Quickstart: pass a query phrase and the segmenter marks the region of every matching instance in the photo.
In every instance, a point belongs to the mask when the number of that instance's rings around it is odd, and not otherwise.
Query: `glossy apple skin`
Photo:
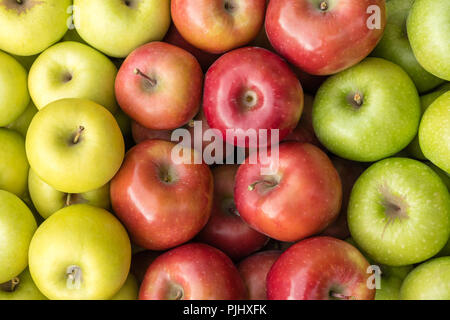
[[[350,0],[328,1],[329,7],[325,13],[319,9],[320,1],[304,0],[274,0],[269,3],[266,15],[265,25],[267,34],[272,46],[292,63],[308,73],[316,75],[327,75],[336,73],[356,64],[366,57],[373,49],[381,38],[386,23],[385,0]],[[380,29],[368,29],[367,24],[370,14],[366,13],[367,8],[372,5],[377,5],[380,9]]]
[[[300,118],[303,107],[303,91],[300,83],[283,59],[268,50],[255,47],[245,47],[226,53],[211,66],[206,75],[203,100],[204,110],[208,123],[211,127],[219,130],[226,140],[226,129],[241,130],[255,129],[258,134],[260,129],[279,129],[279,139],[281,140],[294,129]],[[234,139],[226,142],[240,147],[249,146],[245,142]],[[254,94],[253,106],[246,105],[245,98],[249,93]],[[270,144],[270,130],[267,134]],[[238,137],[243,135],[236,131]],[[258,146],[264,146],[260,142]]]
[[[331,292],[344,295],[353,300],[374,300],[375,290],[367,288],[367,281],[370,275],[366,273],[369,263],[355,247],[344,241],[329,237],[314,237],[302,241],[292,246],[279,257],[272,267],[267,277],[267,294],[269,300],[332,300]]]
[[[238,169],[238,165],[225,165],[214,168],[212,171],[214,179],[214,197],[211,217],[208,223],[198,236],[198,240],[220,249],[230,257],[235,260],[245,257],[262,248],[269,241],[268,237],[258,232],[251,228],[243,221],[235,207],[233,195],[235,178],[236,173]]]
[[[239,167],[236,177],[234,194],[237,209],[243,219],[253,228],[277,240],[289,242],[296,241],[320,232],[336,219],[341,206],[342,192],[341,182],[338,173],[325,153],[315,146],[306,143],[286,142],[279,145],[279,161],[278,170],[271,176],[261,176],[261,161],[256,164],[251,164],[247,161]],[[259,184],[251,191],[248,187],[258,181],[263,181],[275,182],[275,186],[264,184]]]
[[[266,0],[254,0],[250,1],[242,0],[225,1],[221,0],[173,0],[171,3],[171,11],[173,21],[183,38],[196,47],[202,50],[213,53],[222,53],[246,44],[256,37],[263,23],[266,4]],[[227,5],[233,6],[233,9],[227,9]]]
[[[117,100],[121,108],[133,119],[148,128],[156,130],[174,129],[182,126],[192,119],[198,112],[201,102],[203,75],[200,65],[192,54],[182,49],[167,43],[159,42],[151,42],[136,49],[130,54],[120,68],[116,79],[115,90]],[[147,76],[156,81],[156,85],[151,86],[149,80],[140,75],[135,74],[136,68]]]
[[[267,296],[266,279],[269,272],[275,261],[279,258],[283,251],[271,250],[273,251],[265,251],[259,252],[248,257],[239,263],[238,270],[240,273],[247,288],[249,300],[267,300]]]
[[[139,296],[139,300],[240,300],[246,298],[246,290],[242,279],[237,269],[231,260],[221,251],[205,244],[190,243],[171,250],[161,255],[152,263],[148,269],[140,289]]]
[[[134,243],[149,250],[165,250],[181,244],[190,240],[205,226],[210,216],[213,196],[213,180],[211,172],[208,166],[204,164],[176,164],[172,162],[171,153],[176,144],[161,140],[147,140],[129,150],[121,169],[110,183],[111,200],[114,211],[129,231]],[[188,152],[194,152],[190,149],[184,149]],[[169,182],[163,181],[166,176]]]

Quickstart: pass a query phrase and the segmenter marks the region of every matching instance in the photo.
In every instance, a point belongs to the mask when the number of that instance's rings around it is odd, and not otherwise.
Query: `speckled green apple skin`
[[[0,300],[48,300],[39,290],[34,283],[31,276],[28,267],[18,277],[20,282],[13,292],[4,291],[0,289]]]
[[[20,197],[24,196],[27,190],[27,183],[29,166],[25,150],[25,140],[20,134],[10,129],[0,128],[0,189],[8,191],[13,193]]]
[[[415,268],[406,278],[403,283],[401,290],[401,299],[406,300],[450,300],[450,256],[432,259],[422,264]]]
[[[348,222],[351,235],[360,248],[379,263],[391,266],[402,266],[421,262],[434,256],[445,246],[450,234],[450,195],[445,185],[436,173],[426,165],[418,161],[405,158],[390,158],[381,161],[368,168],[359,178],[352,189],[348,210]],[[387,190],[391,194],[401,198],[406,205],[407,218],[397,218],[386,226],[387,218],[385,208],[381,203],[385,198],[381,190]]]
[[[426,158],[428,159],[441,169],[450,174],[450,90],[435,100],[428,108],[425,112],[420,123],[419,134],[419,141],[420,147]]]
[[[117,72],[117,68],[106,56],[87,45],[76,42],[66,41],[57,44],[44,51],[36,60],[33,64],[30,70],[28,80],[29,91],[32,99],[38,109],[42,109],[51,102],[65,98],[81,98],[91,100],[105,107],[113,114],[117,111],[118,107],[115,99],[114,88],[115,79]],[[70,81],[66,78],[70,74]]]
[[[27,84],[27,75],[26,71],[22,65],[12,57],[9,55],[0,51],[0,127],[5,126],[14,121],[24,112],[30,101]]]
[[[82,193],[98,189],[111,180],[120,167],[124,156],[124,140],[119,127],[114,117],[107,109],[89,100],[81,99],[63,99],[51,103],[36,114],[29,127],[26,139],[26,150],[30,166],[40,178],[57,190],[68,193]],[[77,144],[72,143],[74,137],[80,126],[85,127]]]
[[[24,203],[15,195],[6,191],[0,190],[0,283],[7,282],[21,273],[28,266],[28,251],[31,239],[37,227],[37,225],[32,213]]]
[[[386,3],[387,17],[387,22],[383,37],[371,54],[373,56],[383,58],[393,62],[402,67],[409,75],[415,84],[419,92],[426,92],[434,88],[445,81],[427,72],[417,61],[412,51],[406,31],[406,22],[410,9],[415,0],[391,0]]]
[[[126,282],[125,283],[122,287],[110,300],[136,300],[138,299],[138,295],[139,287],[136,279],[134,275],[130,273],[127,278]]]
[[[393,155],[407,146],[417,133],[420,115],[420,102],[418,93],[411,79],[401,68],[389,61],[378,58],[368,58],[359,64],[327,79],[319,89],[315,99],[313,110],[313,126],[320,141],[327,149],[341,157],[351,160],[365,162],[372,162]],[[360,93],[363,97],[363,103],[358,109],[349,103],[349,96],[353,97],[356,92]]]
[[[61,192],[53,188],[44,181],[31,169],[29,170],[28,185],[29,191],[33,204],[40,215],[45,219],[52,215],[52,214],[68,205],[67,201],[68,195],[67,193]],[[109,183],[100,188],[88,192],[77,194],[70,194],[70,198],[69,205],[84,203],[97,207],[108,209],[110,208]]]
[[[42,293],[50,299],[74,299],[78,300],[93,299],[108,299],[118,292],[125,282],[129,271],[131,260],[131,245],[126,230],[114,216],[106,210],[83,204],[78,204],[61,209],[42,223],[36,232],[31,242],[29,252],[29,264],[30,272],[35,283]],[[67,280],[65,274],[68,267],[74,265],[80,267],[82,272],[82,280],[79,288],[71,288],[67,286]]]
[[[408,17],[407,22],[407,32],[410,43],[415,56],[420,64],[429,72],[442,79],[450,81],[450,1],[446,0],[415,0]]]

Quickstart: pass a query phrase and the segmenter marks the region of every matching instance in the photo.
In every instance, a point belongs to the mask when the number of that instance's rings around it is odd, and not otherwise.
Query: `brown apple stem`
[[[327,2],[326,1],[322,1],[319,6],[320,8],[320,10],[325,11],[329,8],[327,7],[329,7]]]
[[[77,144],[78,143],[82,133],[85,129],[83,126],[79,126],[79,129],[77,131],[73,140],[73,144]]]
[[[260,180],[258,181],[257,181],[248,186],[248,190],[251,191],[255,190],[255,189],[258,184],[265,184],[270,187],[273,187],[277,185],[277,183],[273,181],[264,180]]]
[[[355,103],[359,106],[361,106],[363,102],[362,97],[359,93],[355,93],[353,99]]]
[[[195,122],[195,120],[193,119],[188,122],[188,127],[190,128],[194,128]]]
[[[16,277],[11,280],[5,283],[0,284],[0,290],[8,292],[14,292],[18,285],[19,285],[20,281],[21,280],[17,277]]]
[[[69,283],[75,286],[79,286],[81,285],[82,277],[82,271],[80,267],[75,265],[70,265],[66,270],[66,275],[68,282]]]
[[[340,293],[332,292],[330,295],[335,298],[341,300],[353,300],[353,297],[352,296],[348,296]]]
[[[148,76],[137,68],[134,69],[134,74],[138,75],[144,78],[149,81],[149,82],[152,87],[156,86],[157,82],[153,79]]]
[[[71,205],[71,195],[69,192],[67,195],[65,204],[66,206],[67,207]]]

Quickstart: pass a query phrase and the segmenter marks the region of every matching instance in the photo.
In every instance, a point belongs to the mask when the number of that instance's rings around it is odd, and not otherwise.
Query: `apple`
[[[31,239],[37,227],[37,225],[32,213],[24,203],[15,195],[7,191],[0,190],[0,233],[2,240],[0,243],[0,284],[10,281],[21,273],[28,266],[28,251]]]
[[[272,129],[278,129],[280,141],[287,136],[297,125],[303,109],[303,91],[300,83],[288,66],[279,56],[265,49],[254,47],[248,47],[234,50],[225,54],[214,63],[207,72],[205,79],[203,102],[205,115],[210,127],[218,130],[222,133],[222,137],[227,143],[242,147],[251,147],[247,141],[245,133],[250,129],[255,131],[258,136],[261,130],[268,130],[267,135],[269,142],[259,141],[258,146],[268,145],[272,139]],[[227,137],[227,131],[234,133]]]
[[[221,251],[205,244],[193,243],[189,243],[171,250],[158,257],[150,266],[147,271],[143,282],[140,288],[139,297],[140,300],[239,300],[246,298],[246,290],[242,279],[237,269],[229,258]]]
[[[55,213],[41,224],[32,239],[29,251],[29,269],[35,284],[44,295],[53,300],[63,300],[108,299],[118,292],[125,282],[129,271],[131,258],[131,245],[126,231],[117,219],[106,210],[83,204],[79,204],[64,208]]]
[[[43,218],[46,219],[54,213],[63,208],[71,205],[83,203],[106,209],[110,209],[109,184],[107,184],[98,189],[83,193],[76,194],[60,192],[49,185],[41,179],[39,177],[32,169],[29,169],[28,186],[31,198],[36,209]]]
[[[116,80],[115,87],[117,100],[122,109],[133,119],[148,128],[156,130],[174,129],[184,125],[194,117],[198,111],[201,103],[203,76],[201,68],[195,57],[185,50],[163,42],[151,42],[133,51],[127,58],[119,70]]]
[[[38,54],[61,39],[68,29],[69,9],[72,4],[72,0],[3,0],[0,6],[0,37],[0,49],[16,55],[27,56]]]
[[[412,6],[407,21],[407,31],[409,40],[415,57],[425,70],[442,79],[450,81],[450,21],[445,13],[450,12],[450,2],[446,0],[416,0]]]
[[[420,117],[420,100],[414,84],[407,74],[398,66],[386,60],[378,58],[368,58],[359,64],[327,79],[316,94],[313,110],[313,125],[317,136],[322,144],[329,150],[340,157],[351,160],[363,162],[369,162],[376,161],[394,154],[406,147],[416,135]]]
[[[31,100],[28,106],[25,110],[17,119],[6,126],[6,128],[12,129],[13,130],[19,133],[20,133],[25,139],[28,128],[34,116],[38,111],[36,107],[32,101]]]
[[[131,274],[129,274],[125,283],[122,287],[110,300],[137,300],[138,298],[139,287],[136,278]]]
[[[333,74],[353,66],[365,58],[375,47],[382,36],[386,22],[384,0],[367,0],[363,1],[357,0],[271,0],[267,9],[265,26],[268,37],[273,47],[283,56],[302,70],[314,75],[326,75]],[[376,18],[378,25],[368,27],[372,19],[368,9],[375,6],[379,14]]]
[[[410,45],[407,33],[406,21],[414,0],[391,0],[386,3],[387,18],[387,22],[383,37],[371,54],[373,56],[386,59],[395,63],[404,69],[414,82],[419,92],[427,92],[445,81],[426,71],[417,61],[414,55]]]
[[[20,197],[24,196],[27,190],[27,184],[29,164],[26,155],[24,138],[18,133],[12,130],[4,128],[0,128],[0,189],[8,191],[15,194]]]
[[[148,42],[162,40],[170,25],[170,0],[149,0],[145,1],[137,0],[106,1],[102,0],[74,0],[74,18],[76,30],[83,40],[98,50],[112,57],[125,57],[138,47]]]
[[[205,226],[210,216],[213,196],[213,181],[211,171],[206,164],[183,163],[177,164],[172,157],[172,149],[176,146],[174,143],[161,140],[146,140],[134,147],[129,151],[121,168],[111,182],[110,189],[113,210],[128,230],[134,243],[149,250],[164,250],[177,246],[190,240]],[[193,156],[195,151],[184,147],[183,152]]]
[[[65,98],[81,98],[91,100],[107,108],[111,113],[115,113],[118,107],[115,99],[114,90],[114,86],[117,70],[114,64],[104,55],[87,45],[76,42],[68,41],[56,44],[44,51],[36,60],[33,64],[29,73],[28,84],[31,97],[36,106],[40,110],[50,103]]]
[[[426,162],[427,165],[437,173],[447,187],[447,188],[450,192],[450,174],[444,171],[430,162]]]
[[[149,129],[141,125],[137,122],[133,120],[132,119],[131,125],[132,135],[134,140],[136,144],[138,144],[148,139],[156,139],[168,141],[171,141],[171,138],[173,130],[155,130]]]
[[[262,174],[263,165],[259,158],[257,164],[250,164],[248,160],[240,166],[236,175],[234,195],[237,210],[241,216],[252,228],[277,240],[290,242],[297,241],[320,232],[336,219],[341,206],[342,192],[341,182],[338,173],[325,153],[315,146],[306,143],[286,142],[279,145],[279,152],[278,167],[269,153],[269,161],[266,166],[274,169],[272,174]]]
[[[248,256],[252,253],[262,248],[269,241],[268,237],[254,230],[245,223],[240,216],[235,204],[233,195],[235,182],[235,176],[238,169],[238,165],[224,165],[216,167],[212,170],[214,181],[214,192],[213,205],[210,219],[205,227],[199,234],[197,238],[200,242],[204,242],[221,250],[231,258],[237,260]]]
[[[450,91],[447,91],[432,103],[425,112],[420,123],[419,134],[419,139],[420,147],[425,157],[447,173],[450,173]]]
[[[151,263],[162,253],[157,251],[144,250],[146,251],[141,251],[133,254],[131,262],[131,268],[130,272],[134,275],[139,284],[141,284],[144,278],[146,272]]]
[[[119,126],[111,113],[103,107],[89,100],[81,99],[63,99],[51,103],[37,113],[30,124],[26,139],[26,152],[31,167],[40,178],[55,189],[67,193],[83,193],[97,189],[105,185],[116,173],[120,168],[124,155],[124,141]]]
[[[432,259],[418,266],[407,276],[402,285],[401,290],[401,298],[404,300],[450,300],[450,256],[443,257]]]
[[[0,51],[0,74],[0,127],[5,126],[14,121],[24,112],[30,101],[27,84],[27,73],[23,66],[16,60],[7,54]],[[1,15],[1,4],[0,6],[0,17]]]
[[[31,277],[28,267],[18,276],[7,282],[0,285],[0,300],[48,300],[39,290],[34,283]]]
[[[360,248],[376,261],[389,266],[401,266],[421,262],[432,257],[442,249],[450,237],[450,195],[445,185],[436,173],[426,165],[418,161],[405,158],[390,158],[378,162],[369,167],[359,178],[353,187],[348,207],[348,222],[351,235]]]
[[[253,0],[251,1],[243,0],[171,0],[171,12],[173,21],[176,27],[184,39],[194,46],[204,51],[217,54],[225,52],[242,46],[248,43],[257,36],[263,24],[266,4],[266,0]]]
[[[400,292],[402,284],[404,279],[413,268],[413,266],[390,267],[381,265],[380,267],[381,271],[381,278],[380,289],[376,289],[375,300],[401,300],[400,296]]]
[[[362,254],[353,246],[345,241],[329,237],[313,237],[299,242],[292,246],[281,255],[273,265],[267,276],[267,295],[269,300],[374,300],[375,290],[369,289],[367,285],[370,275],[367,271],[369,264]]]
[[[238,266],[238,270],[240,273],[248,292],[248,300],[267,300],[266,279],[267,275],[275,261],[278,259],[282,252],[275,250],[270,251],[262,251],[254,254],[241,261]]]

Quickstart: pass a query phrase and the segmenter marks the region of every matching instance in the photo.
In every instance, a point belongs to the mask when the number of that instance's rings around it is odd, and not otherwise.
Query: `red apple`
[[[246,298],[246,290],[242,279],[237,269],[231,260],[221,251],[205,244],[194,243],[190,243],[171,250],[158,257],[150,266],[147,271],[139,293],[139,300],[238,300]]]
[[[319,233],[335,220],[340,210],[342,194],[342,189],[339,176],[331,161],[325,153],[318,148],[308,143],[287,142],[279,145],[279,160],[277,165],[269,154],[270,159],[269,166],[273,167],[274,172],[269,175],[261,175],[262,165],[258,158],[258,164],[252,164],[247,161],[239,167],[236,178],[234,195],[237,209],[243,219],[252,227],[258,231],[280,241],[292,242]]]
[[[303,108],[303,91],[300,83],[288,66],[279,56],[265,49],[254,47],[247,47],[232,51],[222,56],[211,66],[206,75],[203,102],[205,115],[211,128],[219,129],[226,142],[241,147],[249,146],[245,139],[244,133],[249,129],[255,130],[257,137],[261,129],[279,129],[279,139],[281,140],[294,129],[298,122]],[[237,136],[227,139],[227,129]],[[258,146],[266,145],[266,141],[259,141]],[[269,145],[271,140],[269,130],[268,135]]]
[[[233,195],[235,177],[238,167],[237,165],[224,165],[212,169],[214,180],[214,194],[213,207],[210,219],[205,227],[198,235],[198,240],[213,246],[221,250],[230,257],[235,260],[245,257],[262,248],[268,242],[268,237],[250,228],[241,218],[235,206]]]
[[[368,288],[367,281],[370,275],[367,271],[369,264],[362,254],[350,244],[341,240],[329,237],[314,237],[299,242],[291,247],[281,255],[272,267],[267,277],[267,295],[270,300],[333,300],[337,299],[354,300],[374,300],[375,290]]]
[[[266,283],[267,275],[271,268],[274,262],[278,259],[282,252],[274,250],[272,251],[265,251],[259,252],[245,259],[239,263],[238,268],[248,292],[248,296],[249,300],[267,300]]]
[[[246,44],[256,37],[263,24],[266,4],[264,0],[171,0],[171,11],[173,22],[183,38],[196,47],[202,50],[212,53],[222,53]]]
[[[130,272],[135,276],[138,281],[140,284],[143,280],[146,272],[151,263],[162,253],[155,251],[145,250],[147,251],[143,251],[133,254],[131,261],[131,267]]]
[[[131,149],[127,154],[121,168],[111,182],[111,200],[114,211],[127,228],[135,244],[150,250],[164,250],[185,243],[194,237],[206,224],[210,216],[213,193],[213,181],[211,172],[208,166],[204,164],[176,164],[172,158],[172,150],[176,144],[161,140],[146,140]],[[185,150],[191,152],[193,157],[194,150]]]
[[[131,125],[132,135],[134,140],[136,144],[138,144],[143,141],[149,139],[156,139],[168,141],[171,141],[171,135],[173,130],[157,130],[149,129],[132,120]]]
[[[265,23],[266,31],[272,46],[292,63],[308,73],[316,75],[326,75],[333,74],[350,67],[364,59],[375,47],[382,36],[386,22],[385,0],[271,0],[268,6]],[[370,9],[377,8],[380,16],[375,17],[376,12]],[[379,19],[373,20],[372,17]]]
[[[122,109],[133,119],[149,129],[162,130],[174,129],[182,126],[192,119],[199,110],[201,100],[203,80],[203,75],[200,65],[192,54],[171,44],[160,42],[151,42],[136,49],[128,56],[118,72],[115,84],[115,91],[118,102]]]

